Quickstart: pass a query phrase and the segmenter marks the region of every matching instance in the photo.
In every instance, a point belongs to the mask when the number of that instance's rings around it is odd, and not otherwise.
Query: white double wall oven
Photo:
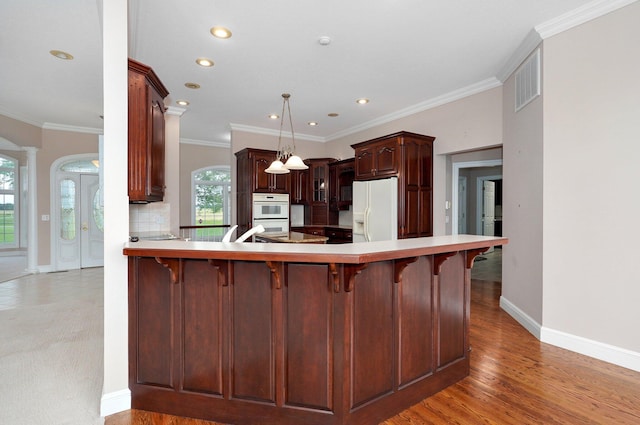
[[[253,193],[252,202],[253,200],[252,209],[253,213],[252,222],[252,226],[262,225],[265,229],[265,233],[285,233],[289,232],[289,194],[281,194]]]

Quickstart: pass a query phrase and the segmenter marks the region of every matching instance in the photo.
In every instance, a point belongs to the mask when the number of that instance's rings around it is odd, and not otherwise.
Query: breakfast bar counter
[[[492,246],[507,244],[506,238],[458,235],[339,245],[271,243],[228,243],[173,241],[143,241],[125,244],[123,253],[129,257],[129,381],[133,408],[235,424],[306,424],[311,425],[376,424],[469,375],[469,343],[470,271],[475,257]]]

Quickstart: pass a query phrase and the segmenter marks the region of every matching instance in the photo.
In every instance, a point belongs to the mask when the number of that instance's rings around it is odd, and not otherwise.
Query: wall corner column
[[[38,148],[32,147],[23,147],[27,154],[27,204],[28,208],[27,213],[27,266],[26,270],[30,273],[38,273],[38,252],[37,227],[38,223],[37,218],[38,213],[37,206],[37,191],[36,187],[37,171],[37,166],[36,155]]]

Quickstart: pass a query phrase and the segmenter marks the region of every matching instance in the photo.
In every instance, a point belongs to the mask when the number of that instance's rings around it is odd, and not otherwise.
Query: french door
[[[104,228],[103,223],[103,209],[100,202],[99,179],[98,174],[64,173],[58,173],[58,180],[59,200],[60,206],[58,214],[57,253],[56,269],[61,270],[103,266],[104,262],[103,255]]]

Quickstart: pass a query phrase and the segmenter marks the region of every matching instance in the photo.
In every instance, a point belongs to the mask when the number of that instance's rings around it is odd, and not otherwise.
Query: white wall
[[[104,236],[104,374],[103,395],[101,403],[101,415],[104,416],[130,408],[130,394],[128,388],[128,348],[127,259],[121,252],[128,235],[127,154],[128,127],[127,106],[128,87],[127,78],[127,0],[111,0],[103,3],[104,136],[104,173],[105,227],[109,229]]]
[[[544,110],[543,283],[543,326],[553,331],[549,338],[563,337],[555,332],[566,333],[635,352],[635,368],[640,367],[640,281],[638,270],[640,227],[633,225],[640,214],[640,168],[638,164],[640,151],[640,3],[636,2],[615,12],[550,38],[544,42],[545,84]]]
[[[509,238],[509,243],[503,247],[502,303],[510,303],[518,309],[519,321],[535,335],[539,337],[539,326],[542,322],[542,294],[543,282],[542,278],[543,200],[542,193],[543,183],[543,97],[547,95],[545,87],[541,95],[516,113],[515,102],[514,78],[512,75],[504,84],[503,112],[504,118],[503,173],[503,235]]]

